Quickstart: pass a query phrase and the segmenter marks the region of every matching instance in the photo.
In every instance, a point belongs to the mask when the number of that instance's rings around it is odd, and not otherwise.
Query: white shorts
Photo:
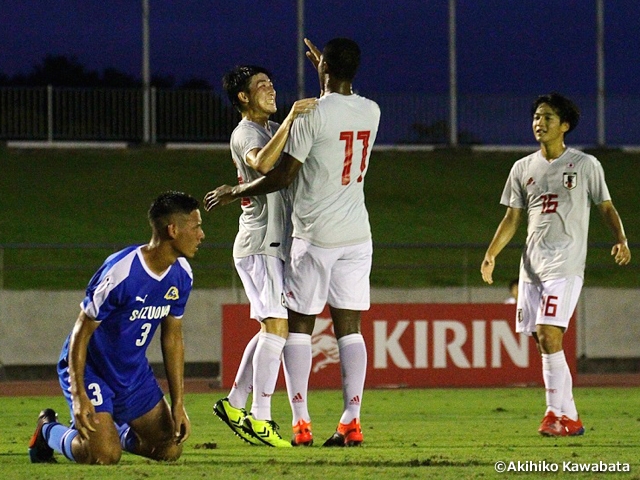
[[[250,317],[260,322],[269,318],[287,318],[287,311],[282,302],[284,262],[279,258],[267,255],[258,254],[234,259],[235,266],[241,280],[250,303]]]
[[[552,325],[564,328],[566,330],[577,304],[583,284],[583,280],[579,275],[547,281],[537,284],[520,281],[517,304],[516,325],[516,332],[526,334],[530,336],[536,331],[536,325]]]
[[[290,310],[306,315],[316,315],[321,313],[327,303],[335,308],[361,311],[368,310],[370,306],[370,288],[369,279],[372,261],[372,244],[370,240],[364,243],[350,246],[331,248],[318,247],[303,239],[294,238],[291,247],[290,256],[286,266],[285,283],[285,303]]]

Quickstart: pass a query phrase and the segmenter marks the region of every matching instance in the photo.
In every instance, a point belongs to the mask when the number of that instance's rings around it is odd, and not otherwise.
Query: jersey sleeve
[[[91,279],[86,290],[86,295],[80,305],[83,311],[90,317],[98,321],[101,321],[108,317],[122,302],[121,294],[122,289],[117,288],[121,281],[115,276],[113,271],[103,266]]]
[[[319,121],[320,113],[319,108],[306,115],[300,116],[295,119],[292,125],[288,139],[283,151],[302,163],[304,163],[309,154],[314,143],[315,135],[315,124]]]
[[[260,135],[258,131],[254,129],[242,126],[236,129],[233,133],[230,143],[230,147],[242,161],[245,165],[249,166],[246,159],[249,152],[255,148],[262,149],[266,143],[264,138]]]
[[[588,190],[590,199],[594,204],[598,205],[606,201],[611,200],[611,197],[605,179],[604,171],[600,162],[596,159],[592,157],[592,162],[587,181],[588,181]]]
[[[508,207],[522,209],[526,208],[526,197],[521,184],[520,175],[520,165],[516,162],[511,170],[503,190],[500,203]]]
[[[177,301],[173,302],[170,309],[170,315],[180,319],[184,314],[185,308],[193,286],[193,275],[191,267],[187,260],[181,256],[178,260],[178,262],[180,269],[180,277]]]

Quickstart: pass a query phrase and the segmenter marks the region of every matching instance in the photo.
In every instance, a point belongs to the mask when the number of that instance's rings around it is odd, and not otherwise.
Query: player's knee
[[[562,331],[557,331],[545,329],[540,329],[537,334],[537,338],[540,353],[549,354],[555,353],[562,350]]]
[[[154,450],[152,458],[159,461],[169,461],[167,462],[175,461],[179,459],[182,453],[183,449],[182,445],[179,445],[173,442],[169,443],[165,443]]]
[[[80,463],[84,463],[100,465],[115,465],[120,461],[122,454],[122,450],[119,444],[112,444],[106,443],[91,448],[84,462],[78,462]]]

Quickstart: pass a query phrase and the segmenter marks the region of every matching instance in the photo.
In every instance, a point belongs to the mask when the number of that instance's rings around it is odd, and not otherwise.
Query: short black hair
[[[199,208],[199,201],[190,195],[176,191],[168,191],[159,195],[152,203],[148,211],[148,218],[152,228],[161,231],[169,224],[171,215],[178,213],[188,215]]]
[[[556,92],[551,92],[553,93],[538,96],[532,105],[531,110],[531,116],[533,117],[538,107],[543,103],[549,105],[560,118],[561,123],[569,123],[569,128],[567,134],[573,130],[578,124],[580,116],[580,111],[576,104],[566,97]]]
[[[361,52],[357,43],[351,39],[345,38],[334,38],[325,45],[323,51],[323,58],[329,67],[329,71],[336,79],[340,80],[353,81],[360,63],[360,58]]]
[[[239,111],[241,111],[241,104],[238,98],[238,94],[241,92],[248,92],[250,81],[253,76],[262,73],[266,74],[270,79],[272,77],[271,73],[266,69],[262,67],[253,65],[241,65],[235,67],[224,75],[222,81],[223,88],[226,92],[229,99],[233,106]]]

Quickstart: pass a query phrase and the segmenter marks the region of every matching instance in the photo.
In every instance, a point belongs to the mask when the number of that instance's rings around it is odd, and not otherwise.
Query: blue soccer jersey
[[[156,330],[164,318],[170,315],[181,319],[193,284],[192,270],[186,259],[181,258],[161,275],[156,275],[145,264],[140,246],[131,246],[108,257],[89,283],[85,297],[80,306],[87,315],[101,322],[93,334],[88,347],[86,364],[115,391],[125,392],[150,370],[146,352]],[[68,359],[68,337],[61,354],[61,359]]]

